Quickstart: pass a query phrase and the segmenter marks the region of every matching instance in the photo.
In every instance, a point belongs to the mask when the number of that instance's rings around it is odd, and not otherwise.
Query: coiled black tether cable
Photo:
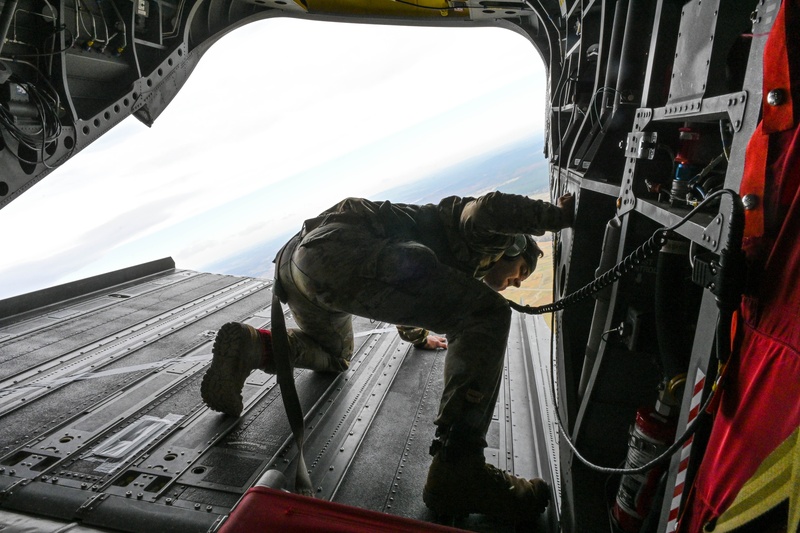
[[[634,267],[658,251],[667,243],[670,229],[662,228],[657,231],[646,241],[619,263],[580,289],[553,303],[534,307],[525,305],[521,305],[509,300],[509,305],[515,310],[528,314],[541,314],[555,312],[588,298],[619,280],[624,275],[632,271]]]
[[[727,360],[726,350],[730,349],[727,334],[730,330],[730,307],[736,305],[741,295],[742,269],[741,245],[744,221],[744,211],[741,198],[734,190],[722,189],[709,195],[678,222],[667,228],[660,228],[645,242],[619,263],[582,288],[551,304],[536,307],[519,305],[509,300],[509,305],[515,310],[529,314],[540,314],[556,311],[583,300],[596,293],[618,280],[645,259],[663,247],[669,234],[687,222],[710,202],[725,194],[729,195],[732,201],[726,245],[720,252],[721,266],[734,273],[729,276],[722,276],[728,279],[723,297],[718,297],[718,305],[721,311],[716,330],[715,339],[717,358],[721,361]],[[677,437],[671,446],[656,457],[645,464],[635,468],[609,468],[592,463],[579,452],[563,423],[556,398],[554,380],[555,368],[550,368],[551,393],[559,431],[577,459],[589,468],[602,473],[636,475],[647,471],[674,455],[697,429],[707,415],[706,411],[715,395],[711,393],[701,406],[697,417],[688,424],[683,434]],[[552,352],[553,343],[551,338],[551,365],[555,365]]]
[[[614,283],[647,258],[659,251],[666,244],[669,234],[687,222],[709,203],[724,194],[730,194],[733,199],[733,206],[731,214],[729,238],[726,248],[720,254],[724,256],[730,254],[732,249],[740,250],[741,244],[743,220],[743,208],[738,194],[730,189],[722,189],[709,195],[679,221],[671,226],[657,229],[652,236],[635,250],[616,265],[583,287],[557,301],[540,306],[530,306],[518,304],[509,300],[510,307],[517,311],[528,314],[545,314],[561,310],[586,299]]]

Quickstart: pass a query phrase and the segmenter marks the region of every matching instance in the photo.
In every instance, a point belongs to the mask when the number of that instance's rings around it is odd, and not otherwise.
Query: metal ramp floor
[[[296,452],[274,376],[256,370],[244,387],[245,410],[238,420],[206,409],[198,390],[210,358],[215,331],[224,323],[236,319],[262,328],[270,322],[271,281],[176,270],[169,260],[1,302],[0,337],[0,524],[21,529],[63,531],[208,531],[218,527],[245,492],[269,469],[278,469],[292,479]],[[339,376],[298,370],[295,379],[306,417],[305,455],[318,498],[429,522],[436,520],[422,502],[421,494],[430,460],[428,453],[441,391],[445,352],[419,351],[401,340],[391,325],[355,318],[356,349],[350,369]],[[488,440],[487,460],[518,475],[544,477],[557,489],[557,432],[550,418],[548,351],[549,331],[539,319],[514,315],[502,388]],[[474,531],[514,531],[510,524],[476,515],[448,525]],[[538,522],[537,532],[558,530],[558,499]]]

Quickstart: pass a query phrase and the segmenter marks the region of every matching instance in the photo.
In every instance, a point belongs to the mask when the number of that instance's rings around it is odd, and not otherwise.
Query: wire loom
[[[12,137],[22,146],[27,147],[35,157],[35,160],[29,160],[19,154],[15,154],[20,161],[29,165],[46,164],[47,159],[46,148],[58,140],[62,130],[62,126],[58,111],[59,103],[57,93],[55,97],[40,92],[34,84],[19,80],[12,75],[12,79],[28,98],[26,104],[33,109],[38,120],[38,125],[32,128],[19,126],[17,122],[17,118],[10,108],[10,104],[5,105],[0,102],[0,123],[8,133]]]

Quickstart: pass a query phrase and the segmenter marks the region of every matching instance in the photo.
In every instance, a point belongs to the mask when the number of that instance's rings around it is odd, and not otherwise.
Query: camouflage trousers
[[[326,371],[342,371],[348,368],[354,345],[351,317],[355,315],[395,324],[421,327],[447,335],[448,343],[444,371],[444,388],[436,423],[441,428],[454,428],[482,442],[490,424],[499,389],[510,322],[511,311],[504,298],[483,283],[460,271],[440,263],[431,249],[416,242],[376,236],[373,232],[352,224],[330,223],[297,236],[284,248],[279,266],[279,280],[298,327],[288,330],[291,355],[295,367]]]

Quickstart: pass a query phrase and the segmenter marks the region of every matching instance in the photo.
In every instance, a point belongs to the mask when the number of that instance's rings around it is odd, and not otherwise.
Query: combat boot
[[[271,350],[271,336],[269,330],[259,330],[246,324],[231,322],[222,326],[216,336],[212,350],[212,362],[203,379],[201,386],[201,395],[203,400],[212,410],[219,411],[232,416],[239,416],[243,408],[242,389],[247,378],[253,370],[270,366]]]
[[[545,511],[550,499],[550,489],[548,484],[540,478],[529,480],[514,476],[486,463],[482,450],[458,451],[452,454],[440,447],[434,455],[423,493],[423,499],[427,507],[440,516],[463,516],[474,513],[493,516],[516,522],[529,522]],[[437,448],[435,440],[432,452]]]

